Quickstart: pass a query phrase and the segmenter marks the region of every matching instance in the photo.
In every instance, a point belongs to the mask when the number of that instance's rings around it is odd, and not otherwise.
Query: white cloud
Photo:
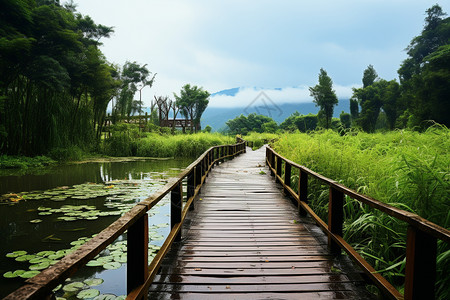
[[[105,39],[102,49],[109,61],[122,65],[127,60],[147,65],[152,72],[158,73],[154,87],[143,91],[143,98],[147,106],[154,95],[169,95],[179,92],[182,86],[187,83],[203,87],[211,93],[239,86],[284,87],[281,91],[268,89],[266,94],[276,102],[311,101],[307,87],[316,84],[320,67],[324,68],[335,82],[342,83],[342,87],[335,85],[338,97],[344,98],[351,96],[350,85],[361,80],[364,69],[371,63],[381,77],[388,80],[398,77],[396,72],[405,56],[404,49],[412,38],[421,32],[425,10],[435,4],[425,0],[359,0],[277,1],[262,0],[254,1],[148,0],[73,0],[79,5],[78,10],[83,14],[91,16],[95,22],[115,27],[115,34],[109,39]],[[258,92],[248,87],[234,97],[218,96],[212,99],[211,106],[243,106],[257,96]],[[443,0],[436,0],[448,13],[449,5]]]
[[[211,97],[210,100],[209,107],[220,107],[224,108],[237,107],[245,107],[250,105],[263,92],[274,104],[291,103],[305,103],[312,102],[312,98],[310,94],[308,86],[298,86],[296,87],[287,87],[279,89],[263,89],[248,87],[240,88],[238,92],[235,96],[223,95],[216,95]],[[334,85],[333,87],[339,99],[350,98],[352,94],[352,87],[359,87],[357,84],[349,86]]]

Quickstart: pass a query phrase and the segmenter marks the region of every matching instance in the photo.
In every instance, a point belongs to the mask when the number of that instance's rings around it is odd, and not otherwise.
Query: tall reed
[[[450,148],[449,130],[435,125],[423,133],[408,131],[396,131],[384,133],[370,134],[360,132],[342,136],[332,131],[315,132],[308,134],[298,133],[281,135],[273,145],[274,149],[282,155],[294,161],[362,193],[402,209],[413,212],[445,228],[450,228],[450,203],[449,199],[450,183],[450,156],[448,152]],[[401,289],[403,284],[405,263],[406,224],[347,197],[345,207],[344,237],[381,273]],[[439,242],[438,277],[437,289],[439,298],[450,299],[450,249],[447,244]],[[309,197],[313,208],[323,220],[327,220],[328,190],[312,179]],[[292,181],[298,180],[298,175],[293,174]]]

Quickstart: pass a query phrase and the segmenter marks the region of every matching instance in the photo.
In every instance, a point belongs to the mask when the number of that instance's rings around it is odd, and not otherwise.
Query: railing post
[[[181,222],[182,204],[182,197],[183,193],[182,188],[182,184],[180,181],[174,188],[171,192],[171,229],[174,229],[173,228],[176,224]],[[179,232],[177,235],[174,240],[175,241],[180,241],[181,239],[181,228]]]
[[[285,167],[284,184],[284,192],[286,195],[290,195],[288,190],[287,187],[290,187],[291,183],[291,164],[285,161]]]
[[[406,264],[405,277],[405,300],[420,299],[435,299],[436,264],[437,246],[437,239],[410,225],[407,232]]]
[[[339,191],[332,187],[330,187],[329,192],[328,222],[328,228],[330,232],[336,235],[343,236],[343,210],[344,194],[340,191]],[[341,254],[341,249],[338,244],[334,241],[330,235],[328,237],[328,244],[330,251],[334,254]]]
[[[144,283],[148,276],[148,215],[146,213],[141,217],[132,225],[128,228],[127,235],[127,293],[130,293],[131,291]]]
[[[273,150],[271,150],[270,154],[270,158],[269,162],[270,160],[271,171],[270,169],[271,176],[274,176],[275,174],[273,170],[271,169],[274,168],[275,168],[275,156],[273,152]]]
[[[278,157],[277,155],[276,160],[276,174],[274,175],[278,175],[281,176],[282,164],[282,160],[279,155]],[[275,176],[275,182],[279,182],[279,180],[277,176]]]
[[[194,169],[197,167],[193,167],[195,168],[187,175],[187,199],[192,198],[195,192],[195,174],[196,170]],[[194,200],[193,199],[189,208],[190,210],[194,210],[195,206]]]
[[[308,192],[308,174],[300,169],[299,172],[299,182],[298,191],[300,203],[301,202],[308,204],[308,198],[307,200]],[[299,204],[299,212],[300,216],[306,216],[307,214],[306,210]]]

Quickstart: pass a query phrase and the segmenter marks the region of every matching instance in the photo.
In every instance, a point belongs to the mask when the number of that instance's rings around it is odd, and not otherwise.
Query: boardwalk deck
[[[281,192],[273,180],[264,164],[264,149],[249,152],[217,166],[209,176],[183,229],[182,241],[174,245],[164,260],[159,272],[150,288],[149,299],[316,299],[366,299],[371,297],[363,289],[364,283],[355,268],[344,259],[331,256],[327,249],[326,238],[308,218],[299,218],[296,207]]]

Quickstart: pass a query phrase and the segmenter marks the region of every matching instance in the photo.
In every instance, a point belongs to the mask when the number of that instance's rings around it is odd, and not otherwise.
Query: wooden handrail
[[[328,245],[331,251],[337,254],[343,249],[362,269],[374,283],[390,299],[434,299],[437,239],[450,243],[450,231],[435,224],[413,213],[402,210],[367,196],[358,193],[339,183],[285,158],[276,152],[268,145],[266,151],[266,163],[270,169],[270,173],[274,176],[276,181],[281,183],[285,192],[295,199],[298,203],[301,215],[310,214],[317,223],[329,237]],[[343,208],[344,194],[380,211],[409,224],[407,236],[406,249],[405,294],[404,296],[399,292],[343,239],[342,234],[344,217]],[[328,185],[330,190],[328,212],[328,223],[324,222],[311,208],[308,204],[307,194],[308,188],[308,176],[313,177]],[[298,194],[291,187],[290,175],[292,168],[297,168],[299,172]],[[284,177],[282,173],[282,163],[285,167]]]
[[[136,299],[147,298],[147,291],[164,257],[170,248],[171,244],[180,237],[182,225],[189,209],[194,206],[194,200],[212,167],[216,164],[245,152],[245,141],[239,138],[237,144],[216,146],[210,148],[199,157],[175,178],[170,178],[162,188],[144,200],[138,203],[129,211],[74,252],[66,256],[56,264],[44,270],[39,274],[25,281],[25,285],[19,288],[4,298],[8,300],[17,299],[51,299],[53,295],[52,290],[82,267],[113,242],[128,229],[127,240],[127,299]],[[171,192],[171,231],[152,262],[148,265],[148,211]],[[187,179],[187,201],[183,207],[183,192],[182,185],[185,178]]]

